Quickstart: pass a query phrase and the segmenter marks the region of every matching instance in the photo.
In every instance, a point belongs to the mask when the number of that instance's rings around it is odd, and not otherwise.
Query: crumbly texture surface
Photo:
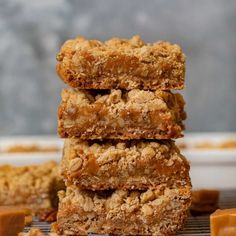
[[[175,94],[165,91],[147,91],[135,89],[130,91],[114,90],[81,90],[65,89],[62,93],[62,101],[58,110],[58,132],[62,138],[73,137],[77,137],[81,139],[101,139],[103,138],[110,139],[168,139],[182,137],[182,132],[184,128],[183,121],[186,117],[184,110],[184,102],[183,97],[179,94]]]
[[[57,213],[58,209],[56,207],[55,209],[43,210],[37,213],[36,217],[41,221],[48,222],[55,222],[56,220]]]
[[[35,227],[31,228],[29,232],[25,233],[22,232],[17,235],[19,236],[59,236],[55,233],[52,233],[46,234],[42,232],[39,228]]]
[[[64,186],[57,163],[53,161],[49,161],[41,165],[36,165],[19,167],[15,167],[7,165],[3,166],[0,166],[0,205],[10,205],[25,206],[31,208],[34,213],[40,210],[45,209],[50,209],[56,207],[58,202],[57,195],[57,191],[64,189]]]
[[[156,90],[183,89],[184,85],[185,69],[185,56],[178,45],[160,41],[150,44],[145,44],[137,35],[130,39],[124,39],[114,38],[105,42],[101,42],[97,40],[89,40],[79,37],[65,42],[57,56],[58,63],[56,67],[59,76],[66,83],[73,87],[81,89],[133,89]]]
[[[122,190],[108,191],[90,191],[86,190],[82,191],[75,188],[67,188],[67,192],[60,192],[59,196],[60,200],[57,221],[58,234],[71,235],[86,235],[90,232],[101,234],[128,235],[156,235],[160,236],[172,234],[182,228],[187,217],[187,212],[191,202],[191,190],[189,186],[175,189],[166,188],[160,185],[156,188],[145,191],[126,191]]]
[[[179,150],[172,141],[122,141],[118,140],[90,141],[81,141],[77,139],[66,139],[65,141],[62,164],[62,174],[68,185],[75,185],[82,189],[100,190],[105,189],[141,189],[145,190],[163,184],[169,187],[178,187],[185,186],[186,184],[190,185],[189,168],[189,164],[185,157],[180,154]]]

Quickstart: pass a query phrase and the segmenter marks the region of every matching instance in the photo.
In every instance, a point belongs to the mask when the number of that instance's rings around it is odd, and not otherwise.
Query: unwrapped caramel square
[[[213,214],[211,214],[210,218],[211,236],[236,236],[236,208],[232,209],[220,210],[216,210]]]
[[[0,206],[0,236],[17,236],[19,232],[23,231],[25,224],[25,213],[24,209],[22,209],[14,207],[6,207]]]
[[[195,216],[205,214],[210,214],[214,212],[215,210],[219,209],[219,200],[220,192],[217,190],[202,189],[200,190],[196,190],[192,192],[192,203],[190,209],[191,214]]]

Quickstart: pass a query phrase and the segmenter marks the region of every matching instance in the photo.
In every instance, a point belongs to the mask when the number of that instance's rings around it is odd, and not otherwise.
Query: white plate
[[[236,133],[188,133],[184,138],[177,141],[178,144],[184,142],[188,148],[182,150],[182,152],[185,156],[190,162],[191,167],[190,174],[192,180],[193,188],[197,189],[202,188],[232,189],[236,189],[236,149],[201,149],[195,148],[196,144],[209,143],[217,144],[229,140],[236,140]]]
[[[63,145],[63,140],[55,136],[18,136],[16,137],[0,137],[0,164],[8,164],[17,166],[35,164],[39,164],[45,162],[49,160],[54,160],[58,162],[60,162],[61,158],[61,153]],[[59,151],[55,152],[36,152],[28,153],[30,152],[10,153],[5,153],[4,150],[5,150],[11,146],[15,146],[13,145],[21,145],[25,146],[30,145],[35,145],[41,147],[49,147],[53,146],[57,147]]]

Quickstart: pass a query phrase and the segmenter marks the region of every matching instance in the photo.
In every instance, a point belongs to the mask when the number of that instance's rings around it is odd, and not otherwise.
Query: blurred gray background
[[[187,57],[186,89],[184,93],[187,103],[188,120],[187,125],[187,131],[236,131],[236,4],[236,0],[180,0],[176,1],[156,0],[71,0],[0,0],[0,135],[29,134],[55,134],[57,124],[56,119],[57,107],[60,100],[60,90],[64,85],[57,77],[55,71],[55,56],[64,41],[77,35],[104,40],[114,36],[123,37],[130,37],[135,34],[139,34],[146,41],[150,42],[160,40],[167,40],[181,45]]]

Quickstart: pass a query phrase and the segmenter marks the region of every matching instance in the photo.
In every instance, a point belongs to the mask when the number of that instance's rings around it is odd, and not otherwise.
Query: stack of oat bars
[[[169,89],[183,89],[185,72],[185,57],[179,46],[164,42],[158,42],[151,44],[145,44],[137,35],[128,40],[115,38],[105,42],[94,40],[87,40],[81,37],[65,42],[58,56],[57,72],[62,80],[71,87],[62,91],[62,101],[59,107],[58,116],[58,130],[61,137],[66,138],[64,148],[61,171],[68,189],[59,193],[60,200],[56,228],[60,235],[86,235],[90,232],[100,234],[131,235],[170,235],[182,228],[186,219],[191,200],[191,184],[189,174],[189,164],[172,140],[183,136],[182,132],[184,128],[183,121],[186,117],[184,110],[184,100],[180,94],[170,92]]]

